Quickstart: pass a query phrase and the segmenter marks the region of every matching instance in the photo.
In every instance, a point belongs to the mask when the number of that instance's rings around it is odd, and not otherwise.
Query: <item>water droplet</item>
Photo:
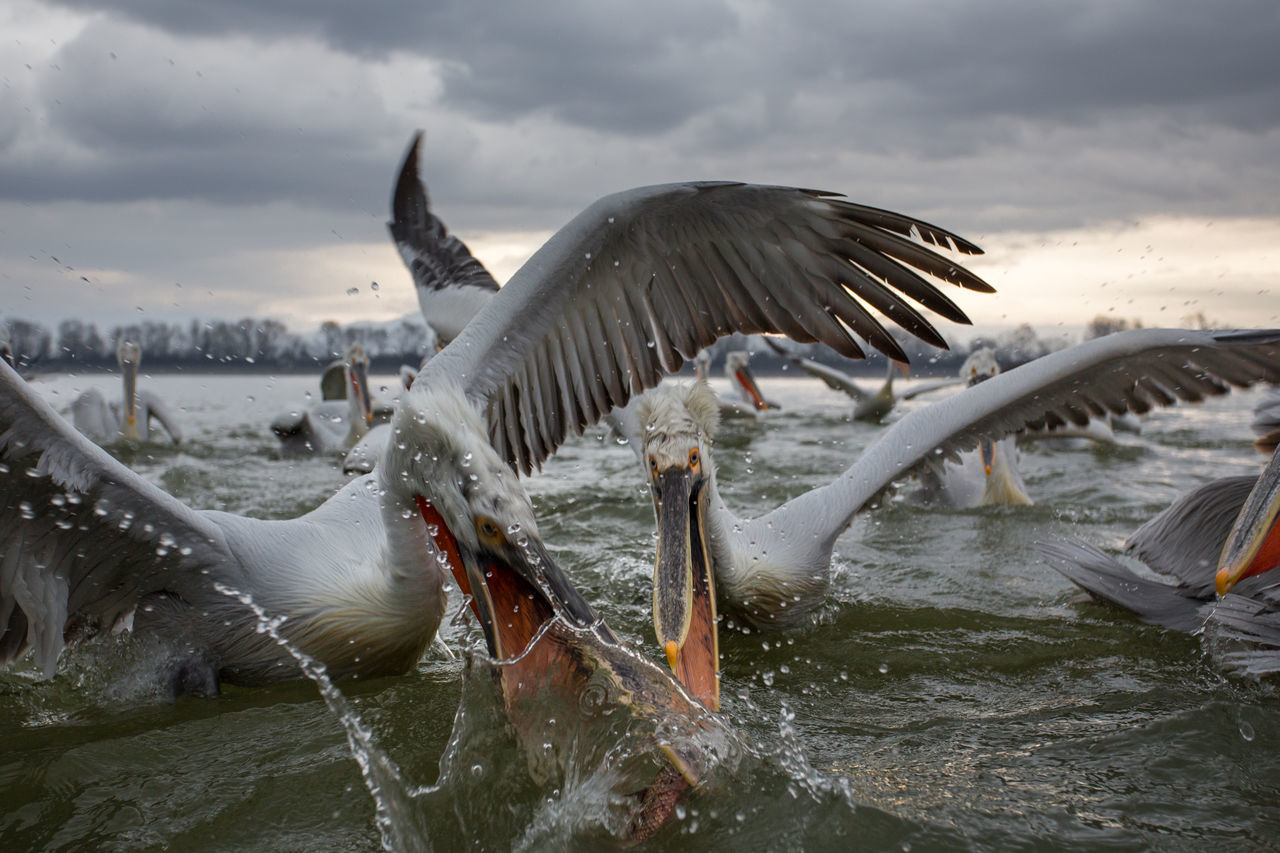
[[[358,287],[351,287],[346,290],[346,295],[351,296],[355,295],[359,293]]]
[[[1255,731],[1251,724],[1246,721],[1241,721],[1239,725],[1239,731],[1241,738],[1247,742],[1252,742],[1255,736]]]
[[[881,674],[887,674],[889,670],[889,667],[887,663],[881,663],[878,668],[878,672]]]

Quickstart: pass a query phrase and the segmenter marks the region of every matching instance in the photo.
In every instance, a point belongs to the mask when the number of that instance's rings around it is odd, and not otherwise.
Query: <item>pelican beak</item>
[[[373,420],[372,399],[369,393],[368,372],[368,363],[364,361],[357,361],[352,366],[352,383],[359,407],[367,425],[371,425]]]
[[[765,410],[777,407],[764,398],[749,367],[744,366],[734,370],[734,377],[752,402],[755,409],[760,410]]]
[[[1280,451],[1276,451],[1245,503],[1223,548],[1215,581],[1217,594],[1224,595],[1237,583],[1244,578],[1264,573],[1280,565]]]
[[[706,497],[702,479],[695,484],[689,467],[674,465],[657,474],[655,497],[659,534],[654,576],[653,609],[655,633],[673,671],[686,688],[710,710],[719,710],[718,653],[714,585],[704,523]]]
[[[987,438],[982,438],[979,443],[980,455],[986,476],[990,477],[994,461],[994,442]]]

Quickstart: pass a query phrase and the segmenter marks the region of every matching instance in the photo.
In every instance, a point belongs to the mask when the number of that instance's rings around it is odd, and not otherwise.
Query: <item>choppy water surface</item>
[[[1034,540],[1072,534],[1111,548],[1181,492],[1210,478],[1258,471],[1247,428],[1253,393],[1151,415],[1141,436],[1121,435],[1117,447],[1027,444],[1021,464],[1035,507],[972,511],[925,510],[896,499],[858,518],[839,542],[830,601],[806,628],[781,635],[722,633],[724,713],[740,753],[731,770],[716,774],[647,848],[716,849],[1202,849],[1224,842],[1243,849],[1280,846],[1280,742],[1273,685],[1226,681],[1201,657],[1197,642],[1087,602],[1029,550]],[[100,643],[66,656],[56,680],[42,683],[28,665],[0,672],[0,844],[4,849],[377,850],[385,841],[426,849],[543,849],[601,842],[608,818],[602,780],[586,777],[548,788],[531,777],[527,758],[503,725],[489,680],[463,674],[472,627],[446,619],[442,639],[407,676],[340,687],[383,768],[384,830],[343,724],[310,681],[257,690],[230,688],[218,700],[161,700],[148,679],[146,643]],[[344,481],[333,459],[280,460],[266,423],[316,385],[313,377],[161,375],[142,381],[182,408],[188,439],[179,449],[157,444],[124,458],[129,465],[195,507],[288,518],[318,504]],[[618,634],[657,661],[649,614],[653,516],[631,453],[594,432],[570,444],[529,483],[544,537],[560,563]],[[739,514],[754,515],[835,475],[878,430],[846,421],[847,403],[812,379],[764,379],[762,384],[786,409],[758,423],[727,422],[715,456],[721,490]],[[116,393],[115,377],[44,377],[36,387],[59,408],[89,384]]]

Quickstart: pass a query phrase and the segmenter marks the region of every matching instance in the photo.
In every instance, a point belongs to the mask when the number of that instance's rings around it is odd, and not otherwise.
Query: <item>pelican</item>
[[[272,431],[280,441],[284,452],[293,454],[328,453],[347,450],[368,432],[374,416],[372,396],[368,380],[368,359],[363,348],[357,343],[348,348],[343,360],[343,370],[345,378],[345,400],[326,400],[313,406],[309,410],[295,409],[274,417],[270,425]]]
[[[1033,504],[1017,465],[1018,453],[1015,434],[1005,434],[1001,436],[985,436],[980,439],[976,450],[959,454],[957,458],[940,467],[922,472],[920,489],[913,497],[917,502],[960,508],[973,508],[981,506],[1016,506]],[[1001,373],[992,348],[980,348],[970,354],[960,368],[960,379],[970,388]],[[1077,423],[1053,424],[1053,428],[1077,428]]]
[[[1190,633],[1203,630],[1209,649],[1229,669],[1256,676],[1280,672],[1280,582],[1269,572],[1280,566],[1280,451],[1275,451],[1261,475],[1221,478],[1190,491],[1127,538],[1123,549],[1151,571],[1172,581],[1141,575],[1091,544],[1071,540],[1036,544],[1051,566],[1091,595],[1134,612],[1142,621]]]
[[[876,392],[870,392],[859,385],[847,374],[812,360],[803,358],[772,339],[766,338],[766,343],[778,354],[782,356],[795,366],[820,379],[833,389],[844,392],[854,400],[853,418],[857,420],[879,423],[891,412],[898,402],[960,384],[963,379],[949,378],[921,384],[904,391],[893,391],[893,380],[899,372],[909,376],[909,367],[905,362],[888,359],[885,382]]]
[[[782,408],[764,397],[750,368],[750,355],[745,349],[726,352],[724,365],[725,375],[731,386],[737,393],[736,398],[732,399],[716,396],[721,418],[758,418],[762,411]],[[711,355],[709,348],[698,352],[694,360],[696,376],[701,379],[709,379]]]
[[[550,611],[584,630],[598,621],[545,551],[528,497],[515,474],[538,466],[568,437],[659,380],[722,334],[776,331],[823,342],[850,356],[863,352],[851,332],[898,357],[901,349],[860,300],[866,300],[929,341],[942,338],[904,299],[908,297],[961,323],[968,319],[933,285],[895,259],[965,288],[991,291],[977,276],[903,235],[976,253],[977,247],[926,223],[807,190],[717,182],[643,187],[599,199],[552,237],[454,340],[428,363],[392,418],[393,433],[375,473],[355,479],[314,511],[293,520],[266,521],[190,508],[132,473],[69,428],[5,365],[0,367],[0,661],[8,662],[28,648],[44,672],[52,674],[64,645],[123,625],[154,631],[175,645],[174,691],[209,692],[220,682],[255,684],[299,677],[295,662],[264,634],[244,597],[281,622],[283,634],[337,677],[361,678],[406,671],[434,634],[443,611],[445,574],[450,573],[470,598],[496,657],[517,657]]]
[[[426,188],[419,175],[418,161],[423,132],[417,131],[405,155],[392,196],[392,219],[387,224],[393,240],[413,279],[422,315],[436,336],[437,347],[443,347],[453,340],[499,289],[497,282],[461,240],[450,234],[442,221],[431,212]]]
[[[392,435],[392,428],[389,421],[376,424],[348,450],[344,458],[342,468],[344,473],[369,473],[374,469]],[[402,364],[399,372],[402,388],[406,391],[410,389],[419,371]]]
[[[1262,453],[1272,453],[1280,442],[1280,387],[1273,386],[1264,390],[1254,408],[1251,428],[1256,437],[1254,446]]]
[[[1260,332],[1216,332],[1153,329],[1130,331],[1088,341],[997,375],[981,362],[969,366],[991,377],[952,396],[912,411],[888,428],[835,481],[800,495],[756,519],[739,518],[726,504],[718,490],[712,452],[716,420],[713,399],[704,384],[656,389],[637,408],[636,447],[652,494],[658,529],[653,591],[655,634],[678,676],[697,694],[697,685],[716,683],[714,630],[704,628],[686,665],[687,625],[696,618],[714,628],[716,612],[725,611],[742,624],[758,628],[782,628],[804,622],[826,594],[834,544],[853,516],[884,488],[912,474],[935,474],[963,453],[1024,428],[1082,421],[1105,412],[1146,411],[1155,406],[1196,400],[1280,375],[1280,330]]]
[[[137,388],[138,372],[142,356],[141,349],[136,343],[122,338],[117,345],[117,358],[123,380],[123,398],[121,403],[108,403],[100,392],[95,389],[85,390],[71,406],[75,427],[95,442],[110,443],[121,439],[133,441],[149,441],[152,437],[151,420],[156,420],[175,444],[182,441],[182,433],[174,414],[157,395]]]

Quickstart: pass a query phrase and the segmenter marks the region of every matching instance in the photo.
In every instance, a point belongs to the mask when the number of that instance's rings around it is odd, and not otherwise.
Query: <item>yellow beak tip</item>
[[[1230,590],[1231,584],[1228,571],[1224,569],[1218,572],[1215,577],[1215,587],[1216,591],[1219,596],[1224,595]]]
[[[673,670],[676,666],[678,655],[678,644],[674,641],[668,641],[665,645],[665,652],[670,666]]]

